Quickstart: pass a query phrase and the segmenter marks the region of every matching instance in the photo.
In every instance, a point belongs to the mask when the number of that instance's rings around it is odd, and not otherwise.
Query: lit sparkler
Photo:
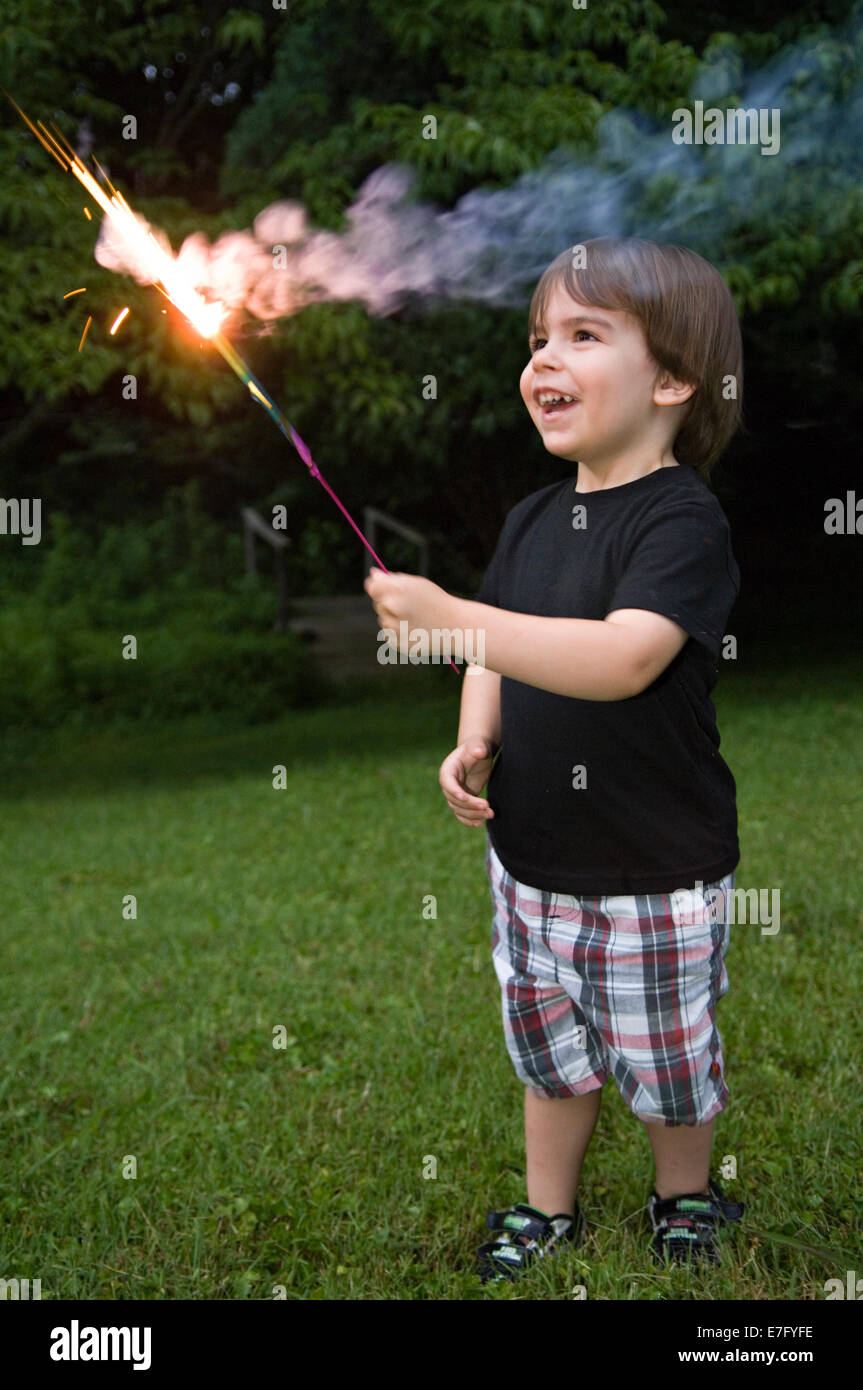
[[[110,196],[89,171],[56,125],[52,134],[40,120],[34,124],[6,91],[8,99],[43,146],[65,170],[75,176],[89,195],[102,209],[112,226],[133,252],[138,263],[146,268],[147,277],[184,315],[204,338],[210,341],[302,458],[312,477],[321,483],[385,574],[389,572],[365,536],[319,470],[308,447],[219,327],[226,313],[223,304],[206,301],[187,281],[174,258],[169,255],[130,207],[94,158],[93,162],[110,190]],[[118,317],[110,331],[112,335],[128,313],[127,308]],[[89,318],[78,348],[80,352],[90,323]],[[460,674],[451,658],[449,664]]]

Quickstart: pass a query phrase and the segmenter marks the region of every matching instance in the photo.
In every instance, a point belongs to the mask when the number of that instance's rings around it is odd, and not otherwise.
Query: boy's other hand
[[[494,747],[489,739],[475,738],[466,741],[449,754],[440,766],[439,781],[448,805],[461,824],[474,827],[495,816],[487,800],[476,795],[487,783],[494,759]]]

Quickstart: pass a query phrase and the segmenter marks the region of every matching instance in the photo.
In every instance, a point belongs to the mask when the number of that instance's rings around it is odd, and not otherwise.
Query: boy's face
[[[520,392],[548,451],[561,458],[600,466],[610,464],[638,450],[667,450],[667,433],[677,412],[663,409],[664,405],[682,404],[691,393],[691,388],[667,385],[670,379],[650,357],[641,324],[628,312],[590,306],[572,299],[561,285],[549,296],[545,317],[531,341],[531,357],[520,378]],[[545,405],[546,394],[574,396],[574,403],[555,407]]]

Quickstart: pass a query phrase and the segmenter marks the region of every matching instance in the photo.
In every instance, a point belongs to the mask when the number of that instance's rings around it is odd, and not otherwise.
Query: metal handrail
[[[378,526],[386,527],[419,547],[419,574],[428,578],[429,560],[429,543],[427,538],[420,532],[373,507],[364,507],[363,511],[365,535],[373,549],[377,549],[376,536]],[[368,575],[372,562],[368,552],[363,550],[363,579]]]
[[[273,549],[278,591],[278,612],[274,627],[277,632],[286,630],[288,622],[289,603],[284,553],[291,543],[289,538],[279,532],[270,524],[253,508],[245,506],[240,509],[243,521],[245,566],[247,574],[257,573],[256,554],[256,537],[260,537]]]

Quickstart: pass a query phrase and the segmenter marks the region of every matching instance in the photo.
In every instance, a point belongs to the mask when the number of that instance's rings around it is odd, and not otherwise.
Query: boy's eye
[[[529,348],[532,353],[539,349],[547,340],[540,338],[533,338],[529,344]],[[573,337],[579,338],[582,334],[597,341],[596,336],[586,330],[577,330]]]

